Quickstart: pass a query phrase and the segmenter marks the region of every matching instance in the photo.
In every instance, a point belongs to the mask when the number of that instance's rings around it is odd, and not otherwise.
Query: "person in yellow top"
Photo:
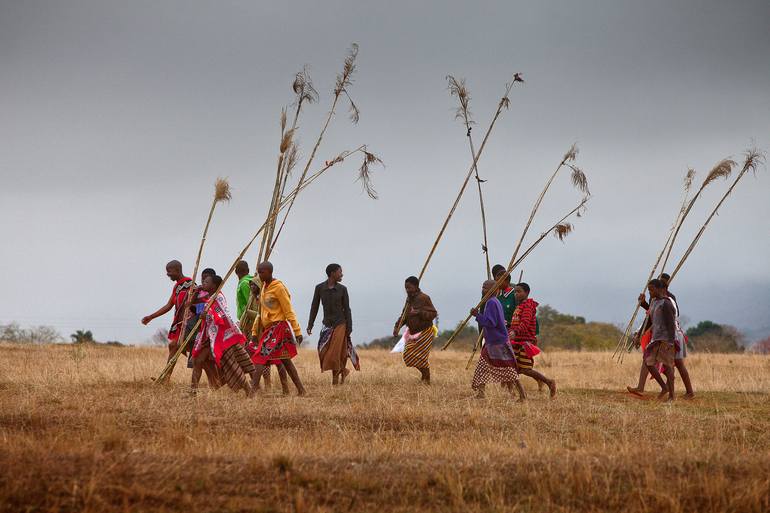
[[[249,349],[253,363],[257,366],[257,375],[261,376],[266,366],[271,364],[278,365],[282,364],[297,389],[298,395],[304,395],[306,392],[296,369],[291,360],[297,353],[297,348],[302,342],[302,332],[292,305],[289,292],[281,281],[273,278],[273,265],[266,261],[258,265],[257,272],[262,284],[259,300],[260,314],[252,329],[252,339]]]

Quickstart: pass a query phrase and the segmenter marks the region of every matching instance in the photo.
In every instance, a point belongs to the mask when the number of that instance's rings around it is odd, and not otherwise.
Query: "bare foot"
[[[659,393],[657,397],[658,400],[662,400],[667,397],[668,397],[668,391],[666,391],[664,390]]]
[[[297,396],[306,396],[307,394],[306,390],[304,388],[297,391]]]
[[[631,394],[641,397],[643,396],[643,391],[637,388],[629,386],[627,386],[627,391]]]
[[[550,398],[553,399],[557,394],[557,389],[555,380],[551,380],[547,383],[549,390],[550,394]]]
[[[695,399],[695,394],[693,393],[687,393],[682,396],[684,400],[691,400]]]
[[[480,400],[485,399],[485,392],[481,391],[478,391],[474,398]]]
[[[526,398],[522,397],[520,397],[514,402],[520,403],[524,403],[526,402]]]
[[[350,373],[350,370],[346,368],[343,368],[341,376],[341,384],[344,383],[346,379]]]

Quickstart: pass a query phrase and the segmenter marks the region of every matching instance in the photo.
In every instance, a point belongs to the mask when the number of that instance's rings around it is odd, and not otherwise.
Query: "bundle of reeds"
[[[562,240],[572,229],[572,225],[562,222],[574,213],[580,216],[590,195],[586,174],[575,164],[579,150],[574,143],[565,154],[554,172],[549,178],[537,199],[533,207],[512,255],[507,271],[496,280],[497,286],[492,290],[496,290],[518,262],[523,261],[523,257],[517,260],[518,253],[531,225],[534,218],[538,211],[547,192],[561,169],[567,167],[572,170],[571,177],[572,184],[585,195],[580,204],[541,236],[527,251],[525,255],[529,253],[548,233],[552,232]],[[456,336],[464,327],[470,319],[470,314],[456,330],[441,350],[447,348]],[[488,298],[484,298],[480,304]]]
[[[191,277],[194,284],[196,279],[204,246],[206,241],[208,232],[215,208],[219,203],[231,200],[231,194],[229,182],[225,179],[220,177],[215,182],[214,191],[214,195],[201,238],[194,267],[193,273]],[[179,340],[186,341],[186,328],[193,296],[190,291],[187,296],[185,301]],[[170,377],[174,367],[172,365],[166,378]],[[182,344],[181,348],[183,351],[187,344]]]
[[[748,171],[752,171],[755,175],[758,167],[765,162],[765,157],[764,153],[759,151],[756,147],[752,147],[744,153],[744,161],[740,172],[728,189],[721,198],[703,224],[693,239],[675,268],[670,275],[670,280],[672,282],[692,252],[699,241],[708,225],[717,213],[719,209],[734,189],[738,183],[745,175]]]
[[[585,196],[577,206],[570,211],[558,221],[539,236],[525,251],[518,259],[515,252],[505,272],[496,280],[496,284],[477,304],[474,308],[479,308],[490,298],[496,293],[499,287],[512,270],[522,263],[526,258],[549,234],[553,234],[557,238],[562,241],[575,229],[571,223],[565,221],[573,215],[581,216],[586,204],[589,200],[591,196]],[[441,349],[446,350],[456,337],[464,328],[472,316],[468,315],[458,326],[455,331]]]
[[[686,219],[705,188],[720,178],[725,179],[729,177],[736,162],[731,159],[727,158],[719,161],[709,172],[692,198],[688,200],[689,193],[695,174],[695,170],[689,169],[685,177],[684,184],[685,198],[662,249],[654,263],[640,294],[646,292],[647,284],[655,275],[658,269],[663,273],[679,233]],[[641,308],[637,301],[635,308],[617,345],[613,355],[622,364],[626,353],[633,348],[633,328]]]
[[[450,75],[447,78],[450,95],[457,96],[460,106],[456,109],[455,119],[459,119],[463,121],[465,128],[472,160],[476,155],[471,130],[474,123],[469,106],[470,98],[470,93],[467,87],[464,79],[458,80]],[[480,179],[477,162],[475,162],[473,167],[479,198],[482,229],[482,249],[485,259],[487,279],[492,279],[489,255],[489,246],[487,232],[487,227],[484,202],[482,188],[482,184],[485,180]]]
[[[477,168],[477,164],[485,148],[496,122],[503,110],[510,108],[510,102],[509,95],[511,90],[515,83],[524,81],[520,73],[514,73],[510,82],[506,84],[505,93],[498,103],[496,111],[490,122],[478,151],[473,156],[472,162],[459,190],[424,262],[418,275],[418,279],[422,279],[432,258],[461,199],[467,187],[469,181],[474,172]],[[406,307],[407,303],[405,302],[398,324],[399,329],[403,324],[406,313]]]
[[[688,202],[689,193],[695,174],[695,169],[688,169],[684,181],[684,199],[675,219],[670,229],[665,242],[646,280],[641,293],[646,291],[647,284],[653,277],[665,253],[673,244],[673,240],[677,229],[681,227],[681,223],[686,215],[688,205],[691,209],[693,202]],[[618,357],[621,363],[625,353],[624,349],[628,347],[631,336],[634,323],[640,310],[640,306],[637,301],[635,309],[619,341],[613,354],[613,358]]]
[[[328,170],[335,165],[342,162],[353,155],[359,153],[363,155],[363,161],[359,170],[359,177],[364,174],[369,173],[368,167],[379,160],[375,155],[368,151],[366,146],[362,145],[353,150],[346,150],[330,160],[326,161],[325,165],[319,170],[306,178],[302,183],[297,185],[286,197],[279,202],[278,206],[268,219],[263,222],[238,255],[234,260],[216,291],[212,294],[211,298],[205,306],[201,318],[209,310],[216,296],[222,289],[227,281],[232,275],[238,263],[248,251],[256,240],[276,217],[282,212],[299,193],[310,185]],[[180,345],[180,349],[171,358],[157,379],[156,383],[164,381],[169,375],[184,348],[190,341],[192,334],[200,324],[200,318],[195,326]]]

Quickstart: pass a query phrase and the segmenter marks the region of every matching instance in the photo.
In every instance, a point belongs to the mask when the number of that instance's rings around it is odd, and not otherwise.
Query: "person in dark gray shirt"
[[[359,370],[358,356],[351,342],[352,318],[347,288],[340,283],[343,277],[341,265],[332,263],[328,265],[326,269],[327,279],[316,286],[313,297],[307,329],[308,334],[311,334],[320,306],[323,306],[323,327],[319,336],[318,349],[319,358],[322,372],[332,370],[332,385],[343,384],[350,371],[347,368],[347,360],[350,359],[355,369]]]
[[[658,381],[661,377],[656,365],[663,364],[666,377],[667,401],[674,401],[674,381],[676,322],[676,310],[673,303],[668,297],[665,284],[660,279],[652,279],[647,286],[651,297],[649,312],[652,333],[651,340],[644,353],[644,362],[649,372]]]

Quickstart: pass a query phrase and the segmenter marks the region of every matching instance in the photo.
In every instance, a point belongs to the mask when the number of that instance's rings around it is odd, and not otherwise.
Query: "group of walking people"
[[[164,306],[142,319],[143,325],[173,310],[174,314],[168,337],[169,360],[177,354],[181,344],[187,343],[188,366],[192,369],[191,387],[194,393],[204,372],[211,388],[218,388],[224,384],[251,397],[258,390],[263,379],[266,388],[271,387],[271,368],[277,369],[283,393],[290,394],[288,380],[292,381],[299,396],[307,393],[292,360],[304,338],[287,287],[273,276],[273,265],[269,262],[259,263],[256,276],[249,273],[248,262],[240,261],[234,270],[239,279],[236,291],[236,320],[232,317],[225,297],[219,289],[223,279],[210,267],[202,272],[200,287],[184,275],[181,262],[174,260],[166,264],[166,274],[174,283],[170,298]],[[526,283],[512,284],[504,266],[494,266],[493,271],[497,281],[487,280],[482,286],[482,296],[497,288],[478,310],[472,310],[485,341],[471,385],[479,398],[484,397],[486,383],[498,382],[523,401],[527,396],[519,381],[520,375],[532,376],[540,387],[548,387],[551,397],[556,396],[556,383],[534,369],[534,356],[540,352],[537,346],[537,302],[529,298],[530,288]],[[317,348],[321,372],[332,371],[332,385],[342,385],[350,373],[348,360],[354,369],[360,370],[359,358],[351,339],[352,315],[348,290],[342,283],[343,271],[339,263],[326,266],[326,279],[315,286],[306,332],[311,335],[320,309],[323,317]],[[397,338],[404,327],[401,341],[404,365],[419,370],[421,382],[430,384],[430,354],[437,332],[434,322],[438,314],[429,296],[421,290],[419,278],[411,276],[405,280],[406,304],[394,327],[393,334]]]

